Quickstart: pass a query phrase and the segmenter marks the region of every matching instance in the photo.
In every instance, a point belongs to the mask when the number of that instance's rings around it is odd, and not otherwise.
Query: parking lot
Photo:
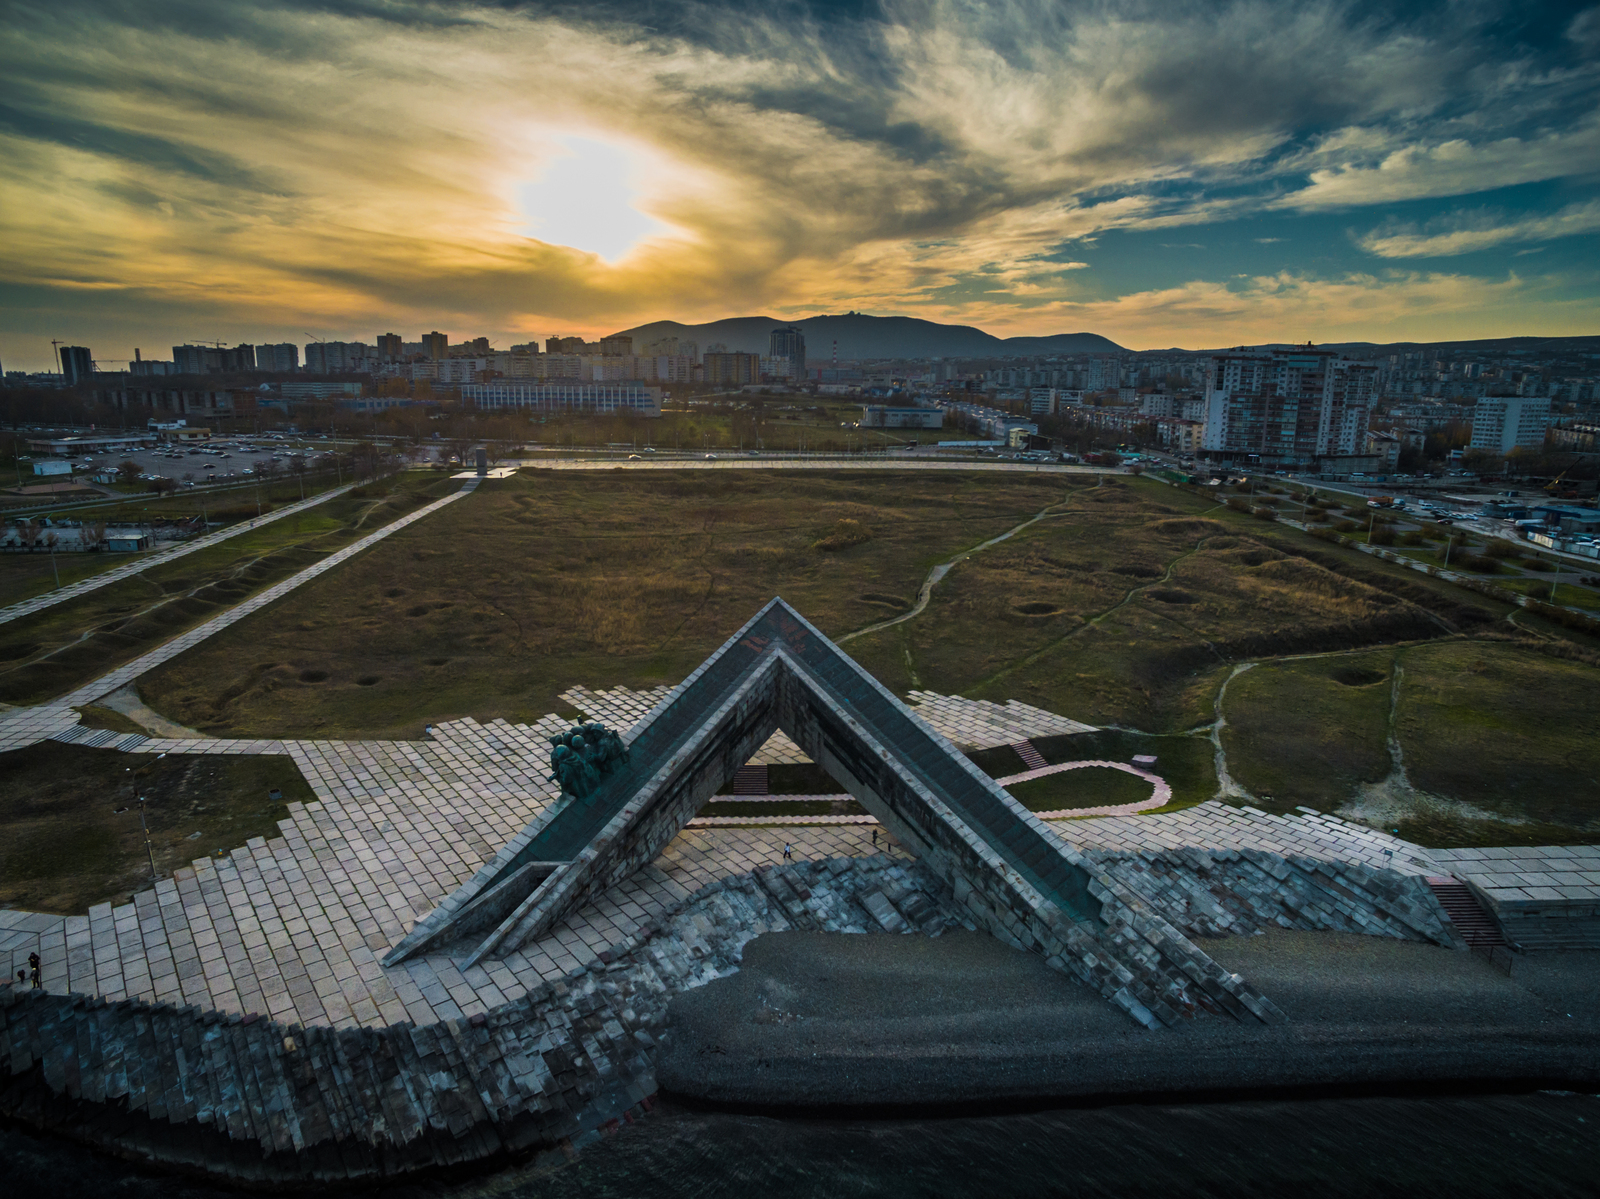
[[[147,483],[157,478],[169,478],[180,486],[228,481],[239,482],[263,475],[288,474],[293,459],[300,456],[312,471],[332,464],[326,441],[279,435],[267,435],[234,439],[216,439],[196,444],[162,443],[146,449],[73,457],[73,475],[91,478],[118,475],[121,464],[131,462],[137,466],[139,480]]]

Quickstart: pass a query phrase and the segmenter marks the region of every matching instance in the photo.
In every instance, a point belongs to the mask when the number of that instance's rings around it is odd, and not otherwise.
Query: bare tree
[[[133,481],[140,475],[141,470],[138,464],[131,460],[124,460],[116,466],[117,473],[122,476],[125,481]]]
[[[39,540],[44,527],[41,520],[36,517],[30,517],[20,523],[20,527],[24,546],[30,550],[34,548]]]
[[[81,541],[86,549],[97,549],[105,540],[107,525],[102,519],[95,521],[87,521],[83,524],[81,532]]]

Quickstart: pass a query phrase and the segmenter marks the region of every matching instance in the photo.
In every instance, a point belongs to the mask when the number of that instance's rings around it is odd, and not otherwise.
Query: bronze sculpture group
[[[585,722],[580,725],[552,738],[551,764],[553,772],[549,777],[558,783],[564,793],[584,800],[594,793],[603,779],[628,762],[630,753],[617,733],[596,722]]]

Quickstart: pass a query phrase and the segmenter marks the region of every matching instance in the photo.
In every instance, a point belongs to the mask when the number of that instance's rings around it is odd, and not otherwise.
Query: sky
[[[977,325],[999,335],[1092,331],[1135,349],[1281,341],[1404,340],[1600,333],[1600,5],[1522,2],[1342,3],[1011,0],[504,3],[393,0],[0,0],[0,361],[6,370],[51,368],[51,339],[90,346],[103,369],[189,341],[373,340],[384,331],[490,337],[497,347],[556,334],[596,335],[651,320],[858,311]]]

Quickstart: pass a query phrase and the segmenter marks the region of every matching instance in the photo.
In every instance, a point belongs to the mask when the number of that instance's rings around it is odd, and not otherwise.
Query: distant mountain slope
[[[916,318],[871,316],[853,313],[842,315],[823,315],[790,322],[764,317],[731,318],[691,326],[674,321],[658,321],[619,332],[633,337],[637,346],[668,336],[695,340],[703,351],[713,343],[725,343],[731,352],[768,353],[770,332],[790,324],[801,328],[806,335],[808,357],[814,361],[831,357],[835,340],[839,359],[1030,356],[1057,353],[1113,352],[1122,349],[1115,342],[1090,332],[1002,339],[971,326],[942,324]]]

